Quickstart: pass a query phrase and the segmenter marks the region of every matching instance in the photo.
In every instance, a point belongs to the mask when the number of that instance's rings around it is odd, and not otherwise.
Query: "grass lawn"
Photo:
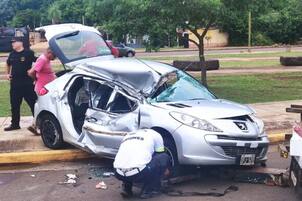
[[[209,54],[207,54],[205,55],[206,59],[210,59],[217,58],[215,59],[224,58],[250,58],[271,57],[290,56],[302,56],[302,51],[297,51],[287,52],[283,51],[281,52],[267,52],[247,53],[235,53],[237,54],[231,53]],[[183,55],[177,56],[146,56],[138,57],[142,59],[159,60],[198,60],[198,53],[196,53],[196,56],[189,55],[187,56],[181,56]]]
[[[302,72],[297,73],[287,73],[265,74],[246,75],[226,76],[212,76],[208,77],[208,83],[210,90],[214,92],[218,97],[242,103],[254,103],[261,102],[280,101],[302,99]]]
[[[0,116],[10,116],[11,114],[10,110],[9,87],[10,89],[9,82],[7,81],[0,81],[0,95],[1,93],[0,100]],[[29,108],[25,101],[23,101],[21,108],[21,115],[31,115],[30,109]]]
[[[218,97],[242,103],[252,103],[263,102],[278,101],[293,100],[302,99],[302,72],[297,73],[284,73],[268,74],[246,75],[210,76],[208,78],[208,83],[210,90],[214,92]],[[9,83],[6,81],[1,81],[0,94],[3,94],[0,97],[0,116],[10,116],[9,93]],[[22,108],[22,115],[30,115],[29,109],[27,105],[23,103]]]
[[[63,65],[56,63],[55,63],[51,65],[53,66],[52,67],[54,70],[56,72],[64,69]],[[0,73],[4,73],[6,70],[6,66],[5,62],[0,62]]]
[[[253,60],[251,61],[220,61],[220,67],[223,68],[256,68],[273,67],[281,67],[280,61],[278,60]]]

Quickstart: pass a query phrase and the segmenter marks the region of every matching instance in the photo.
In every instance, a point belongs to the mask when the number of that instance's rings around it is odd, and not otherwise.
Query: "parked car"
[[[10,52],[12,51],[12,47],[11,42],[12,38],[16,36],[23,36],[23,40],[24,46],[27,50],[28,49],[30,45],[29,40],[29,31],[26,27],[20,28],[14,28],[4,27],[0,27],[0,52]]]
[[[172,158],[174,164],[207,165],[223,165],[227,164],[250,165],[257,163],[264,163],[267,159],[266,155],[269,141],[264,129],[263,122],[255,116],[255,112],[247,106],[218,98],[195,79],[188,74],[171,66],[166,64],[133,58],[114,58],[110,53],[110,49],[106,46],[99,46],[97,55],[90,56],[79,53],[79,49],[89,40],[96,40],[100,45],[104,41],[98,33],[82,25],[71,27],[63,24],[38,28],[45,31],[51,48],[66,68],[58,78],[45,86],[43,95],[39,97],[35,107],[35,118],[36,124],[40,130],[43,141],[46,146],[53,149],[63,148],[65,142],[103,157],[113,158],[117,152],[123,138],[127,133],[132,132],[140,128],[150,128],[158,132],[163,136],[165,147]]]
[[[119,57],[134,57],[136,53],[134,48],[130,47],[127,46],[121,43],[117,44],[114,45],[111,40],[108,40],[106,41],[109,47],[115,48],[117,49],[119,53]]]

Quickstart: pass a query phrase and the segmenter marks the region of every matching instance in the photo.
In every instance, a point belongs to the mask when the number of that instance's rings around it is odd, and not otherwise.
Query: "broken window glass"
[[[112,103],[110,103],[109,110],[109,112],[114,113],[127,113],[132,111],[136,105],[135,102],[129,99],[120,93],[116,93],[115,99],[114,99]]]
[[[168,75],[163,78],[158,88],[152,97],[148,98],[148,101],[152,103],[153,102],[173,102],[177,101],[200,100],[209,100],[217,98],[210,92],[209,92],[207,88],[202,85],[196,80],[182,71],[177,71],[175,72],[169,73]]]

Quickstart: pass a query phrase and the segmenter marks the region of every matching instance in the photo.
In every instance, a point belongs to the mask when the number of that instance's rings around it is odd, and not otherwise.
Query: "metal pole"
[[[249,11],[248,16],[248,52],[251,52],[251,42],[252,28],[251,11]]]

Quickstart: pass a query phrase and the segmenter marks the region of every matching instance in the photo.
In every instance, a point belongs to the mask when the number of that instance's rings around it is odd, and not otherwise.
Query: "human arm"
[[[10,62],[11,58],[11,55],[9,55],[9,56],[6,63],[6,78],[7,80],[11,80],[11,60]]]
[[[32,68],[27,71],[28,76],[34,79],[36,79],[36,72],[34,68],[34,65]]]
[[[38,58],[36,62],[32,68],[27,71],[28,75],[29,76],[34,79],[36,79],[36,72],[40,72],[42,70],[46,63],[45,59],[39,58]]]

